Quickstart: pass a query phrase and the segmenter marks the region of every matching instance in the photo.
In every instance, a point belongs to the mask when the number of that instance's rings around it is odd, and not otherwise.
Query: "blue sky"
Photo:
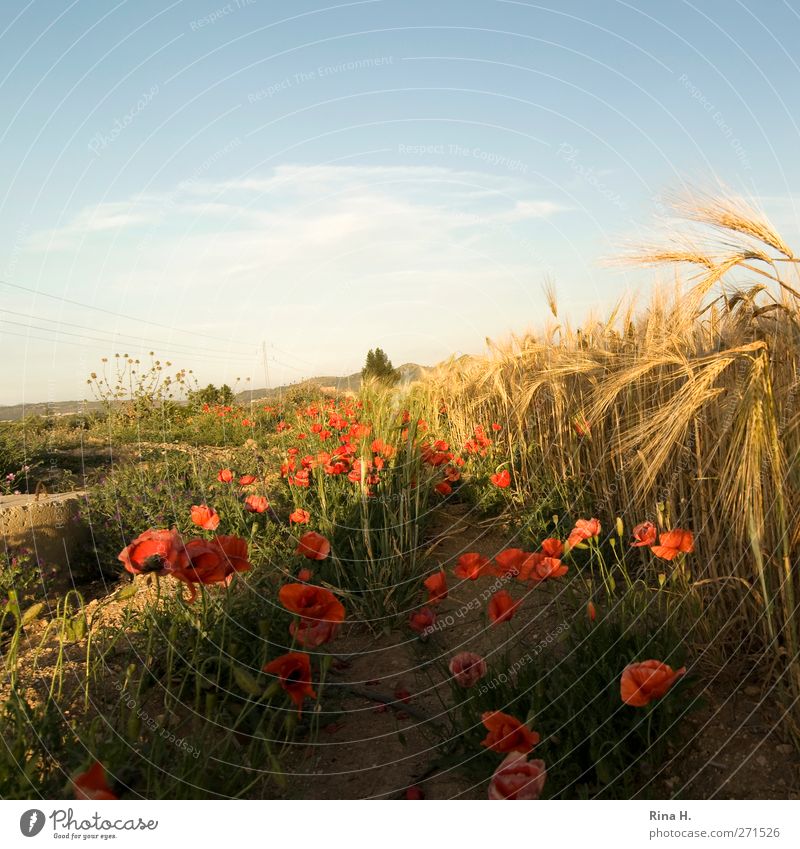
[[[83,397],[87,375],[106,354],[153,350],[211,382],[249,377],[263,386],[262,341],[272,384],[359,369],[367,348],[381,344],[395,362],[434,363],[454,353],[480,353],[486,339],[541,326],[547,319],[541,281],[554,280],[562,314],[576,321],[651,283],[651,275],[602,263],[663,222],[665,193],[723,185],[762,206],[791,243],[795,227],[800,74],[795,48],[800,36],[800,3],[721,0],[550,2],[373,0],[336,4],[250,0],[198,2],[7,0],[0,21],[0,157],[0,279],[15,286],[0,285],[0,403]]]

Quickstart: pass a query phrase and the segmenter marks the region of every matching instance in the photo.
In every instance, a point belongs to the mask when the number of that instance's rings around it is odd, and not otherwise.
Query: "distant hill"
[[[263,388],[242,391],[236,396],[237,400],[243,403],[248,403],[252,400],[265,399],[277,399],[290,390],[314,387],[334,391],[338,393],[347,392],[358,392],[361,385],[361,371],[345,376],[317,376],[294,383],[268,389]],[[413,363],[406,363],[398,367],[401,378],[401,384],[407,384],[419,379],[432,368]]]
[[[99,401],[61,401],[59,402],[38,402],[29,404],[5,405],[0,405],[0,421],[15,421],[27,416],[42,415],[66,415],[99,409],[103,406]]]
[[[307,387],[325,388],[337,392],[357,392],[361,385],[361,373],[357,372],[347,376],[322,376],[314,377],[295,383],[268,389],[263,388],[242,391],[236,397],[238,401],[245,403],[262,398],[273,399],[279,398],[291,389]],[[101,403],[96,401],[61,401],[0,406],[0,421],[16,421],[26,416],[39,415],[67,415],[101,408]],[[419,379],[432,369],[413,363],[407,363],[398,367],[402,383],[409,383]]]

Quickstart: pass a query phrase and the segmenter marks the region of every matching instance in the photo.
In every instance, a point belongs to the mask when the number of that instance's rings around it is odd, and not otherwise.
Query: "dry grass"
[[[799,480],[800,412],[797,399],[800,358],[800,293],[796,286],[799,260],[770,224],[748,206],[727,200],[705,199],[678,204],[690,234],[676,232],[670,244],[634,256],[640,264],[669,264],[689,273],[686,283],[667,294],[657,293],[645,310],[635,313],[632,305],[618,305],[606,321],[591,321],[579,329],[555,323],[539,335],[518,336],[503,344],[491,343],[486,358],[463,358],[440,368],[424,385],[424,392],[446,401],[452,423],[465,439],[477,421],[506,421],[519,482],[532,481],[542,473],[576,482],[586,491],[579,509],[600,505],[607,523],[620,513],[628,523],[661,515],[667,525],[688,527],[696,531],[695,586],[707,608],[708,638],[724,633],[724,651],[758,659],[770,675],[782,677],[789,703],[800,698],[800,630],[795,598],[800,598],[800,576],[796,564],[800,542]],[[591,423],[591,439],[579,439],[573,424],[584,417]],[[552,286],[545,291],[551,312],[557,321],[557,304]]]

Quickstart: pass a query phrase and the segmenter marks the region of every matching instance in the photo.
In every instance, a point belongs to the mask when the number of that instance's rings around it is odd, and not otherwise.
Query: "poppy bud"
[[[134,742],[138,741],[141,723],[139,715],[136,712],[132,712],[128,720],[127,727],[127,734],[129,741]]]

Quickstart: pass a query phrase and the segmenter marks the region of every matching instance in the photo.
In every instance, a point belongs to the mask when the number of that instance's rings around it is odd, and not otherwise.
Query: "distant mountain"
[[[263,399],[278,399],[290,390],[309,388],[319,388],[339,393],[346,392],[358,392],[361,385],[361,371],[345,376],[316,376],[294,383],[268,389],[263,388],[259,389],[246,390],[237,394],[236,399],[243,403],[248,403],[253,400]],[[401,384],[407,384],[419,379],[432,369],[415,363],[406,363],[398,367],[401,379]]]
[[[66,415],[95,410],[101,408],[102,404],[97,401],[62,401],[58,402],[38,402],[29,404],[5,405],[0,405],[0,421],[15,421],[28,416],[41,415]]]
[[[316,387],[338,392],[357,392],[361,385],[361,373],[357,372],[347,376],[322,376],[314,377],[295,383],[268,389],[256,389],[240,392],[236,397],[238,401],[245,403],[262,398],[275,399],[279,398],[291,389],[307,387]],[[0,421],[12,421],[19,420],[26,416],[39,415],[67,415],[101,408],[101,403],[96,401],[63,401],[59,402],[46,402],[0,406]],[[432,369],[413,363],[407,363],[398,367],[402,383],[406,384],[419,379]]]

